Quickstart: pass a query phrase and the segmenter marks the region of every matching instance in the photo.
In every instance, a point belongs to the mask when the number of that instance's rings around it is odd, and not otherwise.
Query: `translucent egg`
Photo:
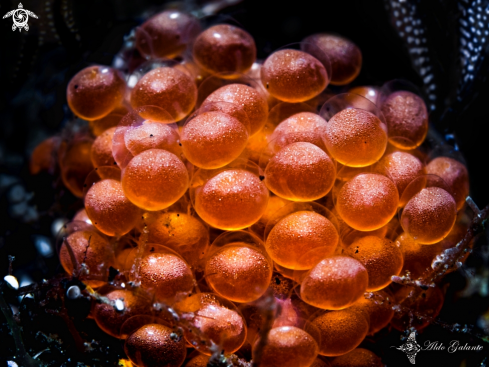
[[[199,167],[210,169],[222,167],[236,159],[242,152],[245,149],[248,138],[248,132],[245,126],[236,118],[221,112],[205,112],[200,114],[186,123],[181,132],[181,141],[185,156],[190,162]]]
[[[370,322],[369,335],[373,335],[385,327],[389,324],[394,315],[394,310],[391,308],[396,304],[393,296],[385,290],[374,292],[372,298],[361,298],[358,302],[351,306],[350,310],[358,310],[359,312],[363,312],[367,315]]]
[[[64,184],[72,194],[78,197],[83,197],[83,186],[86,178],[93,169],[93,165],[91,159],[92,140],[82,139],[69,144],[62,142],[58,157],[61,170],[61,177]]]
[[[89,121],[89,128],[93,135],[97,137],[107,130],[113,127],[116,127],[122,119],[128,112],[126,105],[121,105],[116,107],[107,115],[100,119]]]
[[[326,356],[339,356],[348,353],[357,347],[363,340],[367,334],[369,329],[369,323],[364,314],[346,309],[344,310],[325,312],[315,317],[311,322],[314,327],[319,330],[321,338],[321,342],[319,346],[319,354]]]
[[[401,233],[396,239],[397,244],[398,242],[403,253],[404,262],[401,274],[405,274],[409,271],[411,279],[418,279],[432,270],[431,265],[436,256],[444,250],[439,245],[435,244],[427,246],[417,243],[412,237],[405,233]]]
[[[117,338],[121,338],[121,328],[125,321],[134,316],[139,315],[148,314],[151,308],[151,300],[145,297],[126,289],[113,289],[110,288],[99,291],[104,298],[109,302],[99,302],[95,303],[92,310],[92,314],[97,324],[103,331],[112,336]]]
[[[66,92],[68,104],[74,114],[86,120],[94,120],[99,119],[110,113],[116,107],[120,104],[123,98],[126,86],[123,78],[118,70],[105,66],[92,66],[81,70],[71,79]]]
[[[379,94],[380,92],[378,87],[368,86],[362,86],[358,87],[355,87],[349,90],[349,93],[352,93],[357,94],[371,101],[372,103],[377,104],[379,99]]]
[[[124,141],[127,148],[132,155],[135,156],[146,150],[153,149],[163,149],[176,155],[176,156],[180,156],[182,152],[182,149],[179,144],[180,137],[175,125],[145,121],[140,125],[127,129],[124,135]]]
[[[105,179],[94,184],[88,191],[85,198],[85,207],[88,216],[95,227],[103,233],[110,236],[119,235],[123,235],[130,231],[136,224],[140,217],[140,211],[136,206],[132,204],[124,194],[121,183],[113,179]]]
[[[129,200],[137,206],[144,209],[152,211],[164,209],[176,202],[187,191],[189,180],[187,169],[181,160],[173,154],[165,150],[159,149],[151,149],[142,152],[133,158],[128,164],[123,172],[122,181],[122,186],[125,194]],[[163,191],[161,187],[165,188]]]
[[[173,337],[174,333],[173,329],[167,326],[160,324],[148,324],[143,326],[129,336],[126,340],[124,346],[124,350],[129,359],[138,366],[155,366],[178,367],[183,365],[187,352],[184,338],[177,338]]]
[[[59,137],[55,136],[44,140],[35,147],[31,155],[31,158],[29,164],[29,168],[31,175],[36,175],[43,171],[47,171],[53,174],[56,168],[57,161],[56,156],[61,142]]]
[[[399,197],[396,186],[391,180],[382,175],[365,173],[358,175],[343,185],[339,191],[337,196],[336,209],[343,220],[350,226],[355,229],[363,231],[369,231],[377,229],[388,223],[396,213],[399,200]]]
[[[112,139],[116,129],[116,126],[108,129],[97,137],[93,143],[91,150],[91,159],[92,163],[95,168],[102,166],[116,165],[115,161],[112,154]]]
[[[246,340],[247,329],[245,320],[234,304],[217,295],[210,293],[199,293],[189,298],[186,303],[193,306],[198,305],[190,322],[192,326],[198,329],[198,333],[186,332],[185,337],[189,343],[202,353],[208,355],[212,354],[207,343],[203,343],[199,336],[200,333],[208,340],[220,345],[225,354],[230,354],[235,352],[243,345]]]
[[[441,310],[444,302],[444,294],[438,286],[436,286],[423,291],[419,297],[406,297],[404,301],[401,304],[401,312],[395,314],[390,324],[397,330],[403,331],[412,327],[417,330],[421,330],[430,324],[431,321],[437,317]],[[405,293],[405,289],[401,289],[401,293]]]
[[[278,196],[271,195],[269,199],[268,205],[266,210],[264,214],[260,218],[257,222],[250,227],[251,231],[263,239],[265,231],[267,224],[271,219],[274,214],[280,209],[286,205],[290,203],[290,201],[284,199]]]
[[[210,356],[200,354],[190,360],[186,365],[186,367],[207,367]]]
[[[334,85],[346,85],[355,79],[360,72],[362,64],[362,54],[360,50],[352,41],[340,36],[323,33],[308,36],[304,39],[302,49],[310,53],[315,57],[314,47],[319,48],[323,53],[327,55],[330,61],[332,70],[330,83]]]
[[[163,247],[165,246],[160,246],[153,252],[145,255],[141,260],[139,264],[139,275],[142,289],[152,290],[155,294],[156,298],[161,300],[168,304],[172,304],[176,297],[182,297],[190,293],[194,285],[194,278],[189,266],[181,257],[172,251]]]
[[[230,25],[224,24],[220,24],[211,27],[201,33],[197,38],[193,46],[193,55],[196,61],[203,69],[212,74],[222,73],[231,78],[237,74],[242,74],[249,70],[256,58],[256,47],[252,36],[247,32],[240,28]]]
[[[267,341],[265,346],[259,357],[260,364],[264,366],[273,367],[309,367],[314,361],[318,353],[318,345],[312,336],[305,331],[299,328],[291,326],[274,327],[268,334]],[[253,353],[255,348],[259,341],[257,341],[253,349]],[[253,359],[258,358],[254,354]]]
[[[456,216],[456,203],[453,197],[446,191],[438,187],[427,187],[411,198],[406,205],[402,213],[400,222],[405,232],[413,238],[416,242],[424,244],[432,244],[441,240],[449,234],[455,222]]]
[[[210,254],[206,261],[205,272],[206,281],[212,290],[223,297],[234,302],[238,302],[242,303],[254,301],[263,295],[267,289],[273,272],[273,263],[263,248],[263,243],[249,233],[241,231],[235,232],[225,233],[216,239],[212,246]]]
[[[205,99],[204,104],[208,103],[225,102],[235,104],[242,107],[249,120],[250,128],[250,135],[253,135],[262,129],[267,120],[268,114],[268,105],[264,96],[256,89],[248,85],[237,83],[233,83],[221,87],[213,92]]]
[[[450,192],[453,196],[457,204],[457,210],[461,209],[465,203],[465,200],[469,193],[469,181],[467,168],[460,162],[448,157],[439,157],[432,160],[426,167],[426,173],[436,175],[442,178],[448,186]]]
[[[296,201],[312,201],[320,198],[326,195],[331,189],[334,183],[336,173],[334,164],[331,158],[320,148],[310,143],[304,142],[298,142],[287,145],[271,158],[265,170],[265,183],[269,189],[277,195],[289,200]]]
[[[113,251],[108,242],[105,238],[94,230],[87,230],[76,231],[69,235],[63,242],[59,253],[60,263],[68,274],[73,275],[75,270],[84,282],[94,288],[102,286],[107,282],[109,267],[114,265],[115,261]],[[80,272],[83,264],[88,271],[87,275]]]
[[[180,254],[195,270],[202,270],[204,257],[209,245],[209,231],[203,223],[194,217],[188,214],[176,212],[169,212],[165,213],[158,213],[157,218],[147,225],[147,238],[149,243],[155,243],[169,247]]]
[[[268,235],[266,242],[267,251],[274,261],[280,265],[290,269],[304,270],[309,269],[322,258],[333,255],[338,244],[339,238],[337,231],[333,223],[324,216],[313,211],[298,211],[281,219],[272,229]]]
[[[233,169],[232,168],[209,173],[204,182],[199,183],[198,173],[194,178],[191,195],[193,194],[194,200],[194,206],[197,213],[205,222],[214,227],[227,230],[232,230],[245,228],[258,221],[265,211],[267,207],[269,194],[266,187],[257,175],[245,169],[239,168]]]
[[[387,146],[387,132],[385,126],[379,118],[369,111],[357,108],[347,108],[342,110],[329,119],[326,129],[326,133],[323,137],[326,147],[331,156],[346,166],[357,167],[361,167],[370,165],[378,161],[384,153]]]
[[[387,239],[374,236],[367,236],[356,240],[344,251],[344,255],[350,256],[363,264],[367,270],[369,283],[366,291],[375,291],[384,288],[391,283],[391,276],[395,275],[399,275],[403,266],[403,255],[399,246],[394,242]]]
[[[400,200],[404,191],[414,179],[425,174],[425,170],[422,162],[412,154],[398,151],[386,155],[374,166],[374,172],[382,174],[388,177],[396,184],[399,194]],[[401,200],[398,205],[402,206],[407,204]]]
[[[189,114],[195,105],[197,97],[197,88],[195,83],[189,75],[172,67],[159,67],[145,74],[135,85],[131,93],[131,104],[133,108],[148,106],[156,106],[167,112],[172,119],[168,120],[168,116],[155,109],[147,112],[143,117],[159,122],[170,123],[178,121],[182,119]]]
[[[305,52],[292,49],[285,49],[274,52],[266,59],[261,70],[261,80],[268,93],[274,97],[282,101],[294,103],[306,101],[318,95],[324,90],[328,83],[328,75],[326,70],[322,63],[316,58]]]
[[[157,14],[145,21],[141,26],[136,29],[136,47],[142,55],[153,58],[172,58],[184,52],[186,48],[196,37],[200,31],[199,21],[191,15],[178,10],[168,10]]]
[[[317,114],[309,112],[302,112],[293,115],[284,120],[276,127],[269,140],[274,142],[274,144],[277,149],[281,149],[289,144],[297,142],[308,142],[317,146],[326,151],[326,147],[323,141],[322,137],[326,132],[327,122]]]
[[[322,309],[335,310],[342,309],[350,306],[361,298],[366,290],[368,285],[368,273],[364,265],[357,260],[347,256],[332,256],[326,258],[313,267],[303,278],[300,291],[302,299],[309,304]]]
[[[402,149],[412,149],[418,147],[424,140],[428,131],[428,115],[425,103],[421,98],[413,93],[406,91],[399,91],[391,94],[384,100],[381,108],[386,120],[389,132],[389,139],[390,143]]]

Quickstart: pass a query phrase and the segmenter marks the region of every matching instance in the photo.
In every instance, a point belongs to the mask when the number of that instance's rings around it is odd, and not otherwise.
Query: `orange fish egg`
[[[248,138],[248,133],[246,127],[236,118],[221,112],[214,111],[202,113],[189,121],[183,128],[181,134],[181,140],[185,157],[193,164],[198,167],[209,169],[222,167],[236,159],[242,152],[245,149]]]
[[[313,306],[323,309],[334,310],[343,309],[352,305],[362,297],[367,288],[369,280],[367,269],[359,261],[347,256],[330,256],[321,261],[308,272],[303,278],[300,290],[301,298],[307,303]]]
[[[396,242],[398,242],[403,253],[404,262],[401,274],[410,273],[410,278],[416,280],[432,270],[431,265],[436,256],[442,252],[443,248],[437,243],[428,246],[418,243],[410,236],[406,233],[402,233],[397,237]]]
[[[195,83],[190,76],[174,68],[168,67],[159,67],[145,74],[137,83],[134,87],[131,93],[131,104],[133,108],[148,106],[157,106],[159,109],[152,109],[143,116],[144,118],[167,123],[179,121],[189,114],[195,105],[197,97],[197,88]],[[161,112],[160,109],[165,111],[166,113]]]
[[[88,216],[95,227],[103,233],[110,236],[119,235],[123,235],[130,231],[136,224],[140,217],[140,210],[128,200],[123,191],[121,183],[113,179],[105,179],[94,184],[88,191],[85,198],[85,208]]]
[[[249,70],[253,64],[256,58],[256,47],[253,37],[247,32],[240,28],[230,25],[224,24],[220,24],[211,27],[201,33],[197,38],[193,46],[193,56],[201,68],[212,74],[222,73],[222,76],[228,76],[230,79],[238,74],[242,74]]]
[[[92,287],[98,287],[103,285],[107,282],[108,276],[108,271],[110,266],[114,265],[114,260],[112,250],[107,240],[95,231],[89,230],[81,230],[71,234],[64,240],[59,252],[60,263],[68,274],[73,274],[75,268],[79,272],[83,263],[88,270],[88,275],[81,274],[82,280],[88,285]]]
[[[203,265],[202,263],[209,244],[209,233],[208,229],[202,222],[190,215],[182,213],[167,212],[169,213],[159,213],[156,219],[147,226],[147,235],[148,243],[154,243],[169,247],[181,255],[189,264],[193,268],[197,270],[202,270]]]
[[[292,49],[285,49],[274,52],[266,59],[261,69],[261,80],[268,93],[279,100],[292,103],[303,102],[315,97],[323,91],[327,85],[329,77],[325,68],[321,62],[313,56],[305,52]]]
[[[373,293],[374,296],[370,299],[362,298],[348,309],[351,310],[356,310],[367,315],[370,322],[369,335],[373,335],[385,327],[389,324],[394,315],[394,311],[392,308],[395,303],[394,297],[384,290]]]
[[[192,299],[198,300],[198,308],[194,313],[191,323],[199,332],[186,332],[185,336],[188,342],[203,354],[212,355],[211,351],[206,345],[202,343],[199,337],[200,333],[208,340],[220,345],[225,354],[235,353],[243,344],[246,340],[247,329],[245,320],[234,304],[212,293],[198,293],[186,301],[193,304]]]
[[[277,195],[288,200],[297,201],[311,201],[316,200],[326,195],[331,189],[334,183],[336,173],[334,163],[327,153],[320,148],[308,142],[298,142],[287,145],[271,158],[265,170],[265,183],[269,189]]]
[[[184,52],[186,48],[196,37],[200,31],[199,21],[191,15],[178,10],[168,10],[157,14],[144,22],[141,26],[136,29],[136,47],[142,55],[148,56],[154,58],[172,58]]]
[[[326,147],[331,156],[346,166],[357,167],[362,167],[370,165],[380,160],[386,149],[387,145],[387,131],[385,126],[378,117],[372,113],[362,109],[354,108],[346,108],[334,115],[328,122],[326,129],[326,133],[323,137]]]
[[[375,165],[374,170],[376,172],[384,175],[390,178],[396,185],[399,193],[399,197],[401,198],[404,191],[411,182],[416,178],[425,174],[423,163],[415,156],[409,153],[397,151],[386,155]],[[398,205],[402,206],[407,203],[400,201]]]
[[[313,211],[298,211],[283,218],[273,227],[268,236],[266,242],[266,248],[268,253],[275,262],[284,267],[291,269],[304,270],[309,269],[324,257],[333,255],[338,244],[339,238],[336,228],[327,218]]]
[[[86,120],[95,120],[100,119],[108,114],[121,103],[125,92],[126,85],[118,70],[105,66],[92,66],[81,70],[71,79],[66,92],[68,104],[74,114]]]
[[[91,155],[92,141],[88,140],[79,140],[68,146],[62,143],[59,154],[59,163],[61,170],[61,177],[64,184],[72,194],[78,197],[83,197],[83,189],[85,180],[88,175],[93,169],[93,165],[91,159]]]
[[[453,197],[446,191],[438,187],[429,187],[422,190],[408,201],[401,215],[401,224],[405,232],[413,238],[416,242],[424,244],[432,244],[441,240],[449,234],[455,222],[456,216],[456,203]]]
[[[160,324],[148,324],[143,326],[129,336],[126,340],[124,345],[124,349],[129,359],[138,366],[154,366],[179,367],[183,365],[187,352],[184,338],[175,338],[173,329],[167,326]]]
[[[203,104],[212,103],[225,102],[241,106],[249,119],[249,123],[250,135],[254,135],[262,129],[267,120],[268,114],[268,105],[266,99],[259,91],[252,87],[242,84],[236,83],[223,86],[212,93],[206,98]]]
[[[325,312],[314,318],[311,322],[314,327],[319,330],[320,336],[319,354],[326,356],[339,356],[348,353],[357,347],[363,340],[367,334],[369,329],[369,323],[365,316],[361,313],[344,309],[344,310]]]
[[[362,64],[362,54],[359,48],[351,41],[343,37],[330,34],[321,33],[309,36],[304,39],[302,49],[307,52],[310,52],[313,56],[316,47],[329,57],[331,65],[331,79],[330,83],[334,85],[346,85],[355,79],[360,72]]]
[[[318,352],[318,345],[312,336],[305,331],[296,327],[290,326],[284,326],[271,329],[268,335],[267,342],[262,352],[258,358],[260,364],[269,367],[309,367],[313,363],[317,356]],[[260,341],[258,340],[254,346],[258,345]],[[257,358],[254,354],[253,359]]]
[[[375,291],[384,288],[391,283],[391,276],[395,275],[399,275],[403,266],[403,256],[402,251],[396,243],[387,239],[374,236],[367,236],[356,240],[344,251],[344,255],[350,256],[363,264],[367,270],[369,283],[366,291]]]
[[[56,167],[56,155],[59,148],[60,142],[60,138],[55,136],[44,140],[36,146],[31,155],[31,158],[29,163],[29,167],[31,175],[35,175],[43,171],[47,171],[53,174]]]
[[[103,331],[112,336],[117,338],[121,338],[121,327],[127,320],[134,316],[148,314],[150,310],[151,304],[150,300],[143,296],[139,296],[129,290],[123,289],[114,289],[107,292],[102,292],[102,294],[105,298],[107,302],[99,302],[95,303],[92,310],[92,314],[97,324]]]
[[[216,251],[207,259],[205,269],[205,275],[207,283],[212,290],[223,297],[234,302],[239,302],[241,303],[254,301],[263,295],[267,289],[273,272],[273,263],[264,251],[259,248],[250,246],[240,242],[229,244]]]
[[[115,161],[112,154],[112,139],[116,129],[116,126],[108,129],[98,136],[93,143],[91,149],[91,159],[92,163],[95,168],[102,166],[112,166],[117,165]]]
[[[200,354],[190,360],[185,366],[188,367],[206,367],[208,366],[209,356]]]
[[[205,222],[214,227],[222,229],[231,230],[245,228],[258,221],[265,211],[267,207],[269,194],[265,185],[260,181],[259,177],[252,173],[243,169],[229,169],[221,172],[211,178],[200,187],[196,189],[195,196],[195,209],[199,215]]]
[[[124,169],[122,179],[122,187],[126,196],[132,203],[141,208],[152,211],[164,209],[173,204],[184,195],[188,187],[189,181],[188,173],[185,165],[177,156],[165,150],[159,149],[150,149],[142,152],[133,158]],[[165,186],[164,190],[160,189]]]
[[[469,193],[469,181],[467,168],[460,162],[448,157],[439,157],[432,160],[426,167],[426,172],[429,174],[433,174],[439,176],[445,181],[449,188],[449,191],[453,196],[457,204],[457,210],[461,209],[465,203],[465,200]]]
[[[383,103],[381,108],[386,120],[389,132],[389,142],[401,149],[413,149],[419,146],[424,140],[428,131],[428,115],[425,103],[419,96],[407,91],[399,91],[389,95]]]
[[[176,254],[169,251],[158,251],[160,252],[150,253],[143,257],[140,262],[139,273],[142,288],[154,291],[157,298],[171,305],[177,296],[181,297],[191,292],[194,285],[194,280],[193,275],[187,263]]]
[[[175,125],[171,125],[154,122],[146,121],[139,126],[130,128],[124,132],[124,142],[126,147],[133,156],[136,156],[146,150],[153,149],[162,149],[170,152],[180,157],[182,150],[179,144],[180,137],[176,128]]]
[[[338,191],[336,207],[338,213],[345,222],[350,226],[355,229],[363,231],[371,231],[379,228],[387,224],[393,217],[396,213],[399,200],[398,192],[396,186],[391,180],[384,176],[376,174],[359,174],[349,181]]]
[[[317,114],[309,112],[302,112],[293,115],[282,121],[275,129],[269,139],[274,144],[277,149],[281,149],[287,145],[297,142],[308,142],[317,146],[326,151],[326,149],[322,137],[326,132],[327,122]]]

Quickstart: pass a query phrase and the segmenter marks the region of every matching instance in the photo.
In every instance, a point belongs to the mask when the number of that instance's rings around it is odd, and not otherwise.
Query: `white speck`
[[[51,227],[52,234],[55,236],[57,236],[64,225],[65,224],[68,222],[68,219],[64,218],[58,218],[53,221]]]
[[[133,88],[136,84],[138,80],[137,76],[135,75],[131,75],[129,78],[127,83],[130,88]]]
[[[80,288],[78,286],[74,285],[70,287],[69,287],[66,294],[69,299],[78,299],[81,294]]]
[[[117,311],[121,312],[125,310],[125,306],[123,300],[124,299],[117,299],[115,302],[114,306]]]
[[[19,289],[19,285],[18,281],[14,276],[10,275],[6,275],[4,278],[4,280],[12,289],[17,290]]]
[[[44,236],[36,236],[34,243],[37,250],[42,256],[48,258],[52,256],[53,254],[53,249],[50,242],[49,238],[48,238]]]

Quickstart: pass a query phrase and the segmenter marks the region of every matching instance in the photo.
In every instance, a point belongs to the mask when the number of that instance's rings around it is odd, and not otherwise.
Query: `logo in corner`
[[[417,343],[415,337],[416,333],[415,332],[411,332],[405,344],[401,345],[400,347],[396,347],[396,349],[400,350],[407,354],[407,356],[412,364],[415,364],[415,358],[418,352],[422,349],[420,345],[418,344]]]
[[[3,18],[4,19],[11,16],[13,20],[14,25],[13,23],[12,30],[14,31],[19,28],[19,33],[24,28],[27,32],[29,29],[29,27],[27,23],[29,18],[29,16],[33,17],[37,19],[38,17],[37,15],[32,12],[28,10],[24,9],[22,3],[19,3],[18,8],[18,9],[13,10],[4,15]]]

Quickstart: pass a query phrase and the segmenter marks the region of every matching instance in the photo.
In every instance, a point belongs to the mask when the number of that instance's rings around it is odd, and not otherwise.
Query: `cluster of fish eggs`
[[[74,115],[88,122],[90,133],[79,133],[66,140],[56,136],[41,143],[32,154],[31,171],[36,174],[57,160],[65,187],[84,200],[84,206],[66,227],[59,250],[60,261],[67,273],[78,276],[89,288],[103,297],[93,303],[91,316],[106,333],[125,340],[126,355],[136,366],[206,366],[215,346],[226,356],[248,346],[263,367],[382,366],[381,358],[359,346],[365,337],[389,326],[402,330],[411,326],[422,330],[441,309],[444,294],[437,286],[426,291],[423,300],[404,300],[404,306],[429,316],[412,321],[405,312],[394,313],[393,306],[406,290],[391,285],[391,276],[408,274],[414,280],[427,273],[436,254],[457,244],[468,223],[462,209],[469,189],[466,166],[451,157],[435,156],[421,147],[428,133],[428,116],[424,100],[403,84],[348,88],[360,71],[363,58],[358,47],[346,38],[329,34],[315,34],[296,44],[277,50],[262,62],[256,60],[256,45],[251,35],[235,25],[217,24],[203,29],[197,18],[180,11],[165,11],[147,20],[135,32],[135,45],[126,69],[97,65],[78,71],[67,87],[67,102]],[[261,306],[272,293],[278,308],[272,309],[273,323],[263,348],[260,330],[267,318]],[[110,268],[119,270],[115,281],[108,282]],[[345,93],[334,94],[328,84]]]

